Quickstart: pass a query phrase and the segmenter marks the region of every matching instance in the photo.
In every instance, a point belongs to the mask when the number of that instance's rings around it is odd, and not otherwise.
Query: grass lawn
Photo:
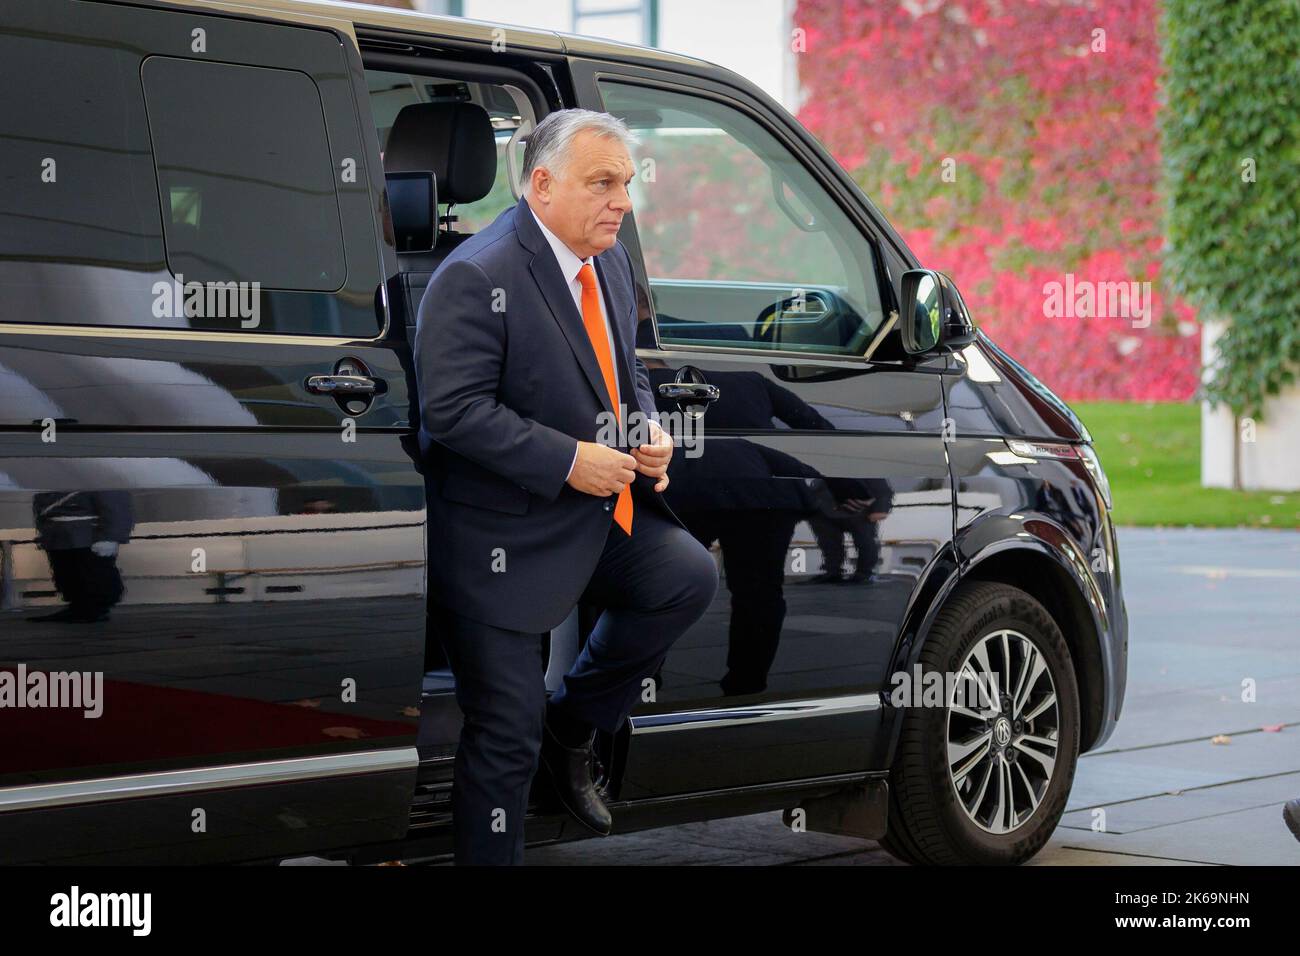
[[[1200,409],[1198,404],[1108,402],[1070,403],[1094,437],[1095,447],[1111,483],[1115,520],[1119,525],[1300,528],[1300,492],[1279,493],[1202,488],[1200,484]]]

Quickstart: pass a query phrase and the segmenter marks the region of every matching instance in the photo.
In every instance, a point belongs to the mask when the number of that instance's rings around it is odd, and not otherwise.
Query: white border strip
[[[418,768],[418,750],[412,747],[282,760],[228,765],[7,788],[0,788],[0,812],[34,809],[245,786],[292,782],[311,779]]]
[[[834,716],[847,713],[872,711],[881,708],[880,694],[874,693],[822,699],[783,701],[736,707],[730,707],[629,717],[632,734],[658,733],[668,731],[699,729],[711,729],[770,721]]]

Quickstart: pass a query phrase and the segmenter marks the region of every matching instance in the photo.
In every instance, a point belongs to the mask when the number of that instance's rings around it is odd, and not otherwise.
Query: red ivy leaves
[[[1161,295],[1161,207],[1157,85],[1160,65],[1156,0],[799,0],[794,24],[806,31],[806,51],[797,56],[805,98],[799,116],[890,216],[924,264],[952,274],[985,330],[1066,397],[1187,400],[1197,388],[1200,338],[1190,309]],[[1155,301],[1150,328],[1134,328],[1131,318],[1044,317],[1044,284],[1065,281],[1066,272],[1086,282],[1150,282]],[[940,179],[944,159],[955,160],[956,183]],[[1105,52],[1094,48],[1102,30]]]

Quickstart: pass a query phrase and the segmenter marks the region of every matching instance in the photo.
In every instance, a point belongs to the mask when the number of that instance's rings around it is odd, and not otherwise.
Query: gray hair
[[[529,192],[532,173],[537,167],[544,167],[557,175],[566,169],[570,161],[569,148],[574,138],[582,131],[589,130],[603,137],[616,137],[629,151],[638,144],[632,132],[621,119],[609,113],[576,108],[555,111],[547,115],[527,137],[521,176],[523,195]]]

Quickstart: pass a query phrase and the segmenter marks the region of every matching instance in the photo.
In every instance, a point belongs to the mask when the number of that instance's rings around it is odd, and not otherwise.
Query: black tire
[[[956,673],[979,641],[1006,628],[1024,636],[1041,655],[1056,693],[1055,762],[1035,810],[1006,833],[991,832],[975,822],[960,802],[948,764],[948,706],[904,708],[899,744],[891,771],[888,834],[881,844],[894,856],[908,863],[923,865],[1017,865],[1032,857],[1047,842],[1064,812],[1077,763],[1079,746],[1079,709],[1077,685],[1069,649],[1056,622],[1039,602],[1019,589],[999,583],[973,582],[960,586],[938,614],[919,659],[922,672]]]

